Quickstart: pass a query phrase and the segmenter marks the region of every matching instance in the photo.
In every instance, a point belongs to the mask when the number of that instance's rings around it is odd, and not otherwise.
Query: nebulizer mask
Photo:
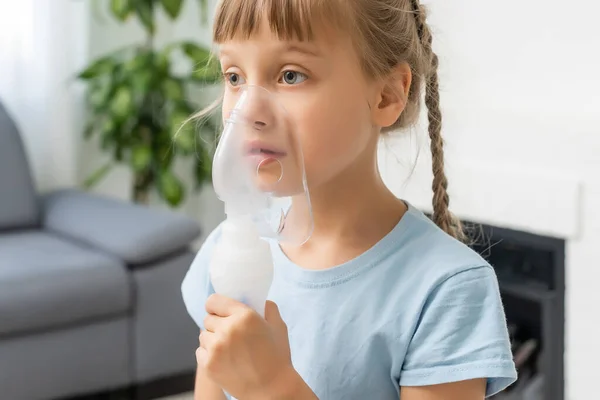
[[[213,186],[218,197],[224,204],[226,219],[222,225],[221,234],[212,255],[209,268],[211,282],[216,292],[247,304],[260,314],[264,316],[264,307],[273,278],[273,264],[271,244],[301,245],[310,237],[313,227],[313,220],[302,152],[295,128],[291,122],[289,112],[279,103],[277,94],[258,86],[247,85],[235,89],[236,103],[224,123],[224,131],[219,141],[213,161]]]

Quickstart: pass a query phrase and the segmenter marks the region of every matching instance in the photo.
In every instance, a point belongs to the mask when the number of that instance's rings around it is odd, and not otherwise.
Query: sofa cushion
[[[195,220],[182,214],[167,210],[147,207],[103,196],[96,195],[72,189],[63,189],[45,194],[42,201],[44,213],[42,225],[46,229],[68,237],[76,238],[82,242],[118,257],[132,266],[140,266],[179,252],[189,246],[191,242],[200,235],[200,227]]]
[[[33,227],[39,223],[39,209],[34,186],[25,151],[20,135],[14,122],[0,102],[0,229],[23,228]]]
[[[129,277],[122,262],[91,249],[83,247],[54,235],[41,231],[21,231],[0,234],[0,336],[36,330],[58,327],[79,322],[124,314],[129,310],[131,301]]]

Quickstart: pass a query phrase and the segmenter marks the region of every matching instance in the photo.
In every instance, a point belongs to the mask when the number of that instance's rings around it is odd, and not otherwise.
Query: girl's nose
[[[265,128],[267,125],[267,123],[263,121],[256,120],[255,122],[254,120],[254,127],[259,130]]]
[[[277,106],[274,95],[269,92],[265,89],[258,87],[249,86],[243,96],[245,96],[244,103],[244,113],[247,121],[251,123],[254,129],[261,130],[266,130],[272,128],[277,118],[275,114]]]

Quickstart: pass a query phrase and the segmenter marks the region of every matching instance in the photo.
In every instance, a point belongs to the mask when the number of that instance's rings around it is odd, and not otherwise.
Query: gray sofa
[[[0,400],[47,400],[125,389],[125,398],[137,397],[136,389],[178,377],[193,376],[198,331],[186,312],[180,290],[181,282],[194,256],[189,244],[200,235],[200,229],[194,221],[175,213],[160,211],[72,190],[63,190],[42,195],[36,194],[18,128],[0,103]]]

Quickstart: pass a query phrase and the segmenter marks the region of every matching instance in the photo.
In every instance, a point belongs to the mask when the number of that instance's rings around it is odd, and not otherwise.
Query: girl
[[[300,135],[315,220],[314,234],[306,244],[296,248],[273,245],[276,273],[264,319],[239,302],[213,294],[207,271],[212,249],[219,236],[219,228],[212,232],[199,252],[181,287],[189,312],[201,328],[197,378],[196,399],[209,400],[225,399],[224,392],[240,400],[267,399],[480,400],[504,389],[517,379],[495,271],[463,242],[461,226],[448,210],[447,180],[444,171],[436,59],[424,9],[417,0],[222,0],[217,9],[213,35],[226,84],[223,100],[223,116],[233,107],[235,94],[242,85],[259,85],[275,93],[289,112]],[[411,126],[417,119],[423,94],[428,113],[433,165],[433,222],[407,202],[396,198],[385,186],[378,172],[376,151],[379,134]]]

